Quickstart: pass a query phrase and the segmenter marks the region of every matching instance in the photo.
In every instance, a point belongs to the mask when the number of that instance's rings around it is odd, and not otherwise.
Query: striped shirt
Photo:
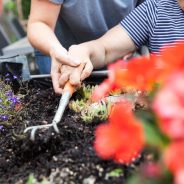
[[[125,30],[126,30],[133,41],[138,48],[143,45],[147,45],[151,53],[152,52],[157,53],[162,46],[170,44],[172,45],[173,42],[184,38],[184,12],[179,6],[177,0],[147,0],[139,6],[128,15],[125,19],[121,21],[121,24]]]

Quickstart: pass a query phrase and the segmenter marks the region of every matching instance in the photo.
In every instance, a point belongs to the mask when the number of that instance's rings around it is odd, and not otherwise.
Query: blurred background
[[[30,10],[30,1],[32,0],[0,0],[0,56],[24,55],[26,55],[28,59],[30,70],[33,74],[38,72],[37,66],[34,61],[34,50],[30,44],[28,40],[26,35],[27,25],[27,21],[29,16]]]
[[[25,36],[26,28],[27,24],[27,20],[29,16],[30,8],[30,0],[1,0],[1,19],[0,17],[1,28],[5,30],[9,40],[11,43],[16,41],[22,37],[20,36]]]

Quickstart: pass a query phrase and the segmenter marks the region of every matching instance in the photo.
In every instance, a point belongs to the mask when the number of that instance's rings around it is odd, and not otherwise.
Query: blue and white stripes
[[[139,47],[143,45],[147,45],[151,53],[152,51],[157,53],[162,46],[172,43],[177,40],[184,39],[184,13],[179,6],[177,0],[147,0],[129,14],[125,19],[121,21],[121,24],[126,31],[127,31],[129,35],[132,39],[137,47]]]

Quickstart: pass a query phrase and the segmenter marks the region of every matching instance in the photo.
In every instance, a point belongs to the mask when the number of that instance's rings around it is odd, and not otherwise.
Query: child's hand
[[[61,72],[60,70],[62,66],[63,65],[78,66],[81,64],[74,59],[68,55],[68,51],[64,48],[60,46],[56,46],[51,49],[50,54],[52,61],[51,70],[51,74],[53,86],[55,93],[60,94],[62,94],[62,88],[60,87],[59,80],[61,76]]]
[[[77,60],[81,63],[78,67],[73,67],[65,65],[62,65],[60,71],[61,74],[59,79],[59,83],[62,88],[63,88],[66,82],[69,81],[72,85],[77,87],[80,86],[81,82],[82,81],[90,75],[93,69],[93,66],[90,60],[90,58],[88,54],[83,47],[75,45],[75,46],[70,47],[68,53],[69,56],[76,59]]]
[[[80,79],[82,67],[73,67],[66,65],[62,65],[60,69],[60,73],[59,84],[61,88],[64,88],[65,84],[69,81],[71,85],[76,87],[80,86],[81,81]]]

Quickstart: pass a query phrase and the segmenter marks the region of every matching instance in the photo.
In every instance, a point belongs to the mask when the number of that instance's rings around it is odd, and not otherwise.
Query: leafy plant
[[[84,122],[89,123],[95,120],[95,119],[98,120],[103,121],[107,120],[110,111],[111,105],[111,103],[103,100],[97,103],[93,103],[91,100],[91,97],[92,93],[97,86],[93,86],[85,85],[83,84],[81,88],[78,91],[78,97],[79,99],[71,101],[69,105],[70,109],[78,113],[80,113],[81,117],[81,118]]]
[[[94,91],[97,86],[94,86],[82,84],[81,88],[77,91],[77,96],[78,94],[77,98],[83,100],[84,102],[89,101],[91,100],[91,96],[93,91]]]
[[[92,95],[94,91],[98,88],[98,85],[94,86],[87,85],[83,84],[81,88],[77,91],[77,98],[76,100],[72,100],[69,105],[70,109],[78,113],[80,113],[81,118],[84,122],[89,123],[93,121],[106,121],[110,113],[113,104],[122,100],[127,99],[132,105],[131,109],[135,109],[138,104],[140,109],[145,107],[143,106],[147,106],[142,97],[143,94],[144,98],[146,95],[134,89],[128,88],[124,88],[109,92],[109,96],[105,97],[97,102],[92,101]]]
[[[109,102],[105,102],[101,101],[103,102],[94,103],[87,106],[81,110],[81,118],[84,122],[89,123],[95,120],[96,119],[102,121],[108,120],[106,119],[108,118],[110,111],[111,107],[111,103]]]

